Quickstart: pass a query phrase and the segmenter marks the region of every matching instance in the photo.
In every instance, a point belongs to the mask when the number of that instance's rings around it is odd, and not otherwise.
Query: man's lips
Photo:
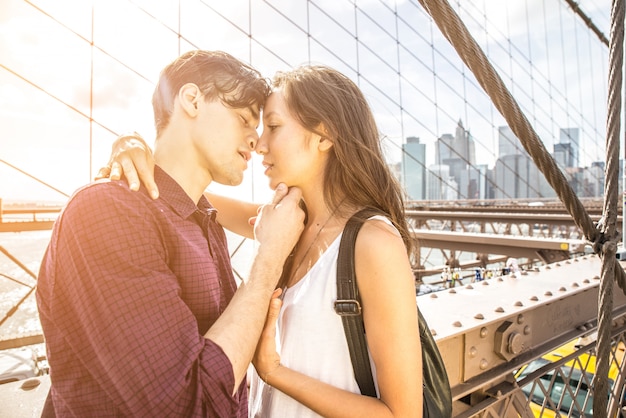
[[[240,154],[245,161],[247,163],[251,158],[251,153],[247,152],[240,152]]]

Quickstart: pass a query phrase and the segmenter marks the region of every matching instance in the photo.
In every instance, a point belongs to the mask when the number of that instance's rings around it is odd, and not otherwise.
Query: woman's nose
[[[261,155],[265,155],[267,152],[267,143],[264,139],[262,134],[259,139],[256,141],[256,145],[254,149],[257,154]]]

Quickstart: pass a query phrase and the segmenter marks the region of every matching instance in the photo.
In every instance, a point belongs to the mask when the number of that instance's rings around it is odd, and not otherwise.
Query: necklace
[[[334,209],[327,219],[317,232],[314,238],[309,245],[304,253],[302,257],[294,269],[289,281],[291,281],[301,267],[305,260],[308,254],[319,237],[322,231],[333,217],[339,206]]]

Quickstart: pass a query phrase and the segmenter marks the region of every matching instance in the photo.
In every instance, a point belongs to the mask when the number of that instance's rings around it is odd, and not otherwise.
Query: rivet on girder
[[[524,306],[522,302],[520,301],[518,301],[513,305],[519,307]]]
[[[546,296],[551,296],[553,295],[552,292],[548,291],[547,291],[543,294]]]
[[[469,357],[472,358],[476,357],[478,350],[477,351],[476,347],[472,346],[469,350]]]
[[[537,296],[533,296],[529,299],[532,301],[537,301],[539,300]]]
[[[480,313],[477,314],[473,317],[476,319],[483,320],[484,318],[484,316]]]
[[[495,309],[495,312],[502,313],[504,312],[504,309],[501,307],[499,307]]]
[[[454,327],[462,327],[462,323],[459,321],[455,321],[453,324]]]
[[[432,293],[430,297],[431,298],[438,298],[438,296],[434,293]]]

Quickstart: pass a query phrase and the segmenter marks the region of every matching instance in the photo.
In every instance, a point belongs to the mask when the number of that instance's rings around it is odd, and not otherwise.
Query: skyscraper
[[[498,157],[502,157],[508,155],[518,155],[527,154],[521,143],[517,137],[513,132],[510,127],[505,125],[498,127],[499,140],[498,141]]]
[[[426,196],[426,145],[420,143],[419,137],[407,137],[407,142],[402,145],[402,178],[406,192],[411,200],[423,200]]]
[[[476,160],[474,140],[466,129],[465,129],[461,120],[459,120],[456,127],[454,136],[447,133],[440,136],[436,142],[435,165],[442,166],[446,165],[449,169],[449,174],[453,179],[458,188],[457,193],[457,198],[466,199],[474,198],[481,193],[477,189],[476,176],[468,173],[468,170],[475,169]]]
[[[563,167],[579,167],[579,128],[561,128],[560,131],[559,143],[554,145],[554,156],[558,163],[562,164]]]

